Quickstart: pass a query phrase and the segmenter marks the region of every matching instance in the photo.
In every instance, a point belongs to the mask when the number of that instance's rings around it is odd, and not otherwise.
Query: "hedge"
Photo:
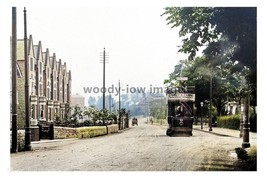
[[[219,116],[217,120],[217,126],[219,127],[233,129],[239,130],[240,126],[240,115],[229,115],[227,116]]]
[[[239,130],[240,128],[240,115],[238,114],[236,115],[220,116],[218,117],[217,122],[217,126],[219,127],[233,129]],[[257,132],[257,115],[255,114],[251,114],[249,119],[250,127],[250,131],[253,132]]]

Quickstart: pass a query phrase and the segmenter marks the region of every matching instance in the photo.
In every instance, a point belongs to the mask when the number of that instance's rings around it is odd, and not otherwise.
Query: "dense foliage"
[[[182,40],[182,45],[178,52],[188,54],[188,58],[179,60],[180,70],[176,70],[163,82],[167,85],[185,85],[185,83],[176,81],[176,76],[187,76],[188,78],[186,85],[196,85],[196,105],[199,106],[200,101],[208,101],[210,98],[209,94],[210,90],[210,82],[212,82],[212,102],[215,106],[219,116],[222,112],[222,108],[226,102],[233,101],[240,103],[244,93],[250,92],[251,96],[251,104],[256,107],[256,53],[257,47],[256,42],[256,8],[244,7],[221,7],[217,8],[209,7],[166,7],[163,16],[167,16],[168,23],[173,28],[180,28],[179,35]],[[203,50],[200,56],[197,55],[199,50]]]
[[[75,127],[82,126],[97,126],[101,125],[103,126],[117,123],[117,114],[113,112],[109,112],[109,111],[105,109],[103,110],[99,110],[94,107],[87,107],[83,108],[83,109],[77,106],[71,107],[68,104],[66,108],[66,112],[67,110],[69,114],[65,114],[64,119],[65,120],[61,120],[58,116],[55,123],[56,125],[67,126]]]

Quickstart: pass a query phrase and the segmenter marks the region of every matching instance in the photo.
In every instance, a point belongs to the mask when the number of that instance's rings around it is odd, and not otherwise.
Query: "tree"
[[[191,61],[195,60],[196,54],[199,49],[204,47],[203,54],[205,58],[209,60],[208,62],[211,68],[215,69],[230,61],[237,64],[228,71],[233,74],[237,73],[247,71],[246,78],[249,84],[252,96],[252,103],[256,106],[256,52],[257,48],[256,41],[256,8],[244,7],[240,7],[226,8],[222,7],[218,8],[206,7],[167,7],[162,15],[167,15],[167,24],[171,24],[173,29],[175,27],[180,27],[179,35],[182,39],[183,44],[179,52],[188,54],[188,60]]]
[[[219,64],[214,62],[203,56],[204,57],[197,57],[193,60],[187,61],[189,60],[180,61],[183,65],[183,75],[188,77],[188,81],[180,82],[176,80],[176,76],[179,76],[181,71],[179,70],[174,70],[174,72],[170,74],[170,78],[167,80],[165,80],[165,84],[169,85],[173,85],[174,82],[176,82],[176,86],[195,86],[196,92],[196,103],[198,104],[204,101],[210,101],[210,81],[212,77],[212,102],[215,107],[217,111],[217,115],[220,115],[222,112],[223,106],[229,101],[233,100],[240,101],[241,95],[242,95],[241,91],[242,85],[241,80],[242,76],[246,76],[248,71],[245,69],[241,71],[233,73],[231,68],[235,68],[238,63],[233,63],[230,59],[224,63]]]
[[[89,96],[88,101],[88,105],[91,106],[96,106],[96,101],[95,97],[91,96]]]
[[[80,107],[79,106],[75,106],[74,109],[73,114],[71,116],[71,124],[75,125],[73,126],[77,125],[78,120],[82,115],[82,111]]]
[[[88,109],[87,107],[83,113],[86,117],[87,115],[89,119],[92,119],[93,125],[96,125],[96,121],[98,120],[98,110],[94,107],[88,107]]]
[[[71,111],[73,108],[70,106],[69,101],[65,106],[64,119],[64,123],[69,123]]]

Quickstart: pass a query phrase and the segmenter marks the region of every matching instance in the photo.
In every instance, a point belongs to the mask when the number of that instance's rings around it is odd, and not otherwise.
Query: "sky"
[[[57,59],[61,58],[62,62],[66,62],[68,70],[71,70],[72,78],[72,94],[78,93],[87,96],[84,92],[83,87],[102,87],[103,83],[103,65],[100,61],[104,47],[109,58],[106,66],[106,87],[113,85],[117,87],[119,79],[123,88],[127,87],[163,86],[163,82],[174,69],[179,60],[187,56],[179,54],[177,45],[181,44],[178,34],[179,28],[171,29],[170,25],[167,26],[166,16],[160,16],[164,11],[163,7],[127,7],[31,7],[27,8],[27,15],[28,35],[32,34],[34,44],[38,44],[38,40],[42,42],[43,52],[48,47],[50,53],[56,53]],[[23,38],[23,7],[17,7],[18,27],[18,38]]]

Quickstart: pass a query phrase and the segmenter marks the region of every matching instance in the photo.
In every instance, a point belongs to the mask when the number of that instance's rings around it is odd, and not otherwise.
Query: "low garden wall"
[[[114,125],[103,126],[99,126],[83,127],[77,128],[59,127],[55,126],[54,129],[54,139],[58,139],[75,138],[89,138],[104,135],[106,135],[108,130],[108,134],[117,133],[118,131],[118,125],[116,124],[112,124]],[[25,130],[18,130],[18,151],[22,151],[24,147],[25,141]],[[10,149],[11,147],[12,141],[11,130],[10,133]]]
[[[77,136],[77,132],[76,130],[77,128],[60,127],[59,127],[55,126],[54,129],[54,139],[61,139],[72,138],[76,138]]]
[[[118,130],[118,125],[116,124],[112,124],[114,125],[109,125],[108,128],[108,134],[117,133],[119,129]]]
[[[103,135],[115,133],[119,132],[118,131],[118,125],[114,124],[115,125],[101,126],[82,127],[76,128],[59,127],[55,126],[54,129],[54,139],[58,139],[73,138],[89,138]],[[107,132],[108,130],[108,133]]]
[[[89,138],[99,136],[108,134],[107,133],[107,131],[106,126],[94,126],[90,127],[83,127],[77,128],[77,138]]]

